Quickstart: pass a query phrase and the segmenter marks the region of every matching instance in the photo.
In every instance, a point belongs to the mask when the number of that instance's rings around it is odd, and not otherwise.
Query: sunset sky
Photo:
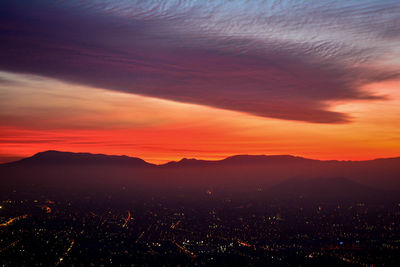
[[[137,156],[155,164],[183,158],[219,159],[236,154],[288,154],[319,159],[358,160],[400,156],[400,1],[239,1],[149,1],[56,1],[52,0],[34,1],[5,0],[0,2],[0,162],[8,162],[46,150],[55,150]]]

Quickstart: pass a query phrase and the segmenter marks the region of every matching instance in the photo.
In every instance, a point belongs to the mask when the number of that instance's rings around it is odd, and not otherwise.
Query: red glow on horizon
[[[335,103],[334,109],[351,114],[354,118],[353,122],[345,124],[319,124],[262,118],[247,114],[194,105],[186,104],[68,84],[46,79],[25,81],[22,77],[22,81],[33,86],[10,85],[4,89],[8,92],[1,113],[0,140],[0,162],[7,162],[32,155],[39,152],[49,150],[96,153],[114,155],[124,155],[141,158],[149,162],[158,164],[185,158],[216,160],[239,154],[270,155],[286,154],[321,160],[366,160],[378,158],[400,156],[400,128],[396,122],[400,115],[400,96],[397,90],[398,82],[371,84],[366,90],[383,92],[391,96],[391,99],[372,103],[366,102]],[[17,74],[12,79],[21,78]],[[59,91],[54,94],[54,87]]]

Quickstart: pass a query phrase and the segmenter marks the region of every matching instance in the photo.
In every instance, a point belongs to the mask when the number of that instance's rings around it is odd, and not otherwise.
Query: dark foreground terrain
[[[319,201],[299,199],[295,200],[259,202],[254,200],[242,201],[228,197],[220,198],[209,190],[198,196],[179,194],[174,197],[143,197],[131,195],[122,188],[119,192],[80,195],[52,194],[21,194],[13,192],[1,198],[0,221],[0,261],[3,266],[84,266],[119,265],[123,266],[154,265],[207,265],[230,266],[234,265],[303,266],[396,266],[400,260],[400,202],[383,203]]]
[[[122,158],[100,158],[94,160],[89,154],[90,168],[84,158],[75,159],[73,154],[68,154],[68,163],[64,158],[51,161],[49,157],[41,164],[21,162],[5,166],[6,171],[2,172],[0,192],[0,266],[203,266],[207,265],[228,266],[397,266],[400,261],[400,195],[397,191],[373,187],[348,178],[329,177],[311,178],[281,178],[270,184],[249,178],[226,183],[204,179],[193,183],[181,183],[182,178],[171,179],[169,183],[150,185],[155,175],[170,172],[164,178],[176,174],[174,165],[213,164],[189,160],[164,166],[149,166],[156,169],[151,176],[139,176],[150,172],[139,171],[131,173],[132,181],[122,165],[113,165]],[[148,168],[147,163],[130,158],[123,158],[124,164]],[[185,170],[187,180],[193,179],[189,174],[194,169]],[[251,163],[243,163],[251,174]],[[226,181],[234,178],[223,176],[222,180]],[[393,164],[392,181],[396,170]],[[224,167],[224,173],[229,169],[229,165]],[[203,166],[203,171],[212,167]],[[123,169],[124,176],[117,172]],[[106,167],[109,171],[100,173]]]

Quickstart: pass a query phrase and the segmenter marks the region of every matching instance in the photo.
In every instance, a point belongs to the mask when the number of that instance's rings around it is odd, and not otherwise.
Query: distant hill
[[[217,160],[213,161],[207,160],[190,159],[184,158],[179,161],[172,161],[160,166],[169,167],[201,167],[224,166],[236,165],[238,166],[242,165],[246,165],[250,166],[264,164],[279,164],[298,163],[311,162],[316,160],[309,159],[287,155],[273,155],[269,156],[265,155],[236,155],[234,156],[228,157],[222,160]]]
[[[184,159],[160,165],[151,164],[139,158],[123,156],[111,156],[100,154],[61,152],[57,151],[46,151],[12,163],[0,164],[0,185],[11,185],[38,184],[70,186],[106,186],[121,185],[151,188],[155,187],[164,188],[190,187],[195,188],[222,188],[229,190],[259,188],[270,188],[294,177],[304,177],[308,179],[346,177],[346,182],[350,181],[373,188],[400,191],[400,158],[379,159],[366,161],[324,161],[309,159],[287,155],[239,155],[213,161],[192,159]],[[298,181],[298,185],[288,184],[287,187],[308,189],[321,180],[315,180],[312,185],[307,181]],[[339,186],[345,190],[351,189],[354,184],[347,183]],[[334,184],[325,188],[326,192],[333,191]]]
[[[5,164],[12,165],[21,165],[19,166],[36,164],[39,165],[53,164],[74,165],[104,165],[102,164],[110,165],[121,165],[138,166],[143,167],[156,166],[153,164],[148,163],[140,158],[124,156],[107,155],[101,154],[81,153],[63,152],[50,150],[48,151],[40,152],[36,154],[31,157],[25,158],[18,161]]]

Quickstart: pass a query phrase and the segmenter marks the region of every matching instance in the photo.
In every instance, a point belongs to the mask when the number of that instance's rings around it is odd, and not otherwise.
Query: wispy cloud
[[[0,70],[31,73],[102,88],[245,112],[265,117],[321,123],[342,123],[351,120],[348,114],[332,111],[329,104],[335,101],[376,100],[384,97],[361,90],[362,86],[372,82],[398,78],[399,66],[393,63],[393,57],[398,57],[400,22],[400,3],[396,1],[241,1],[83,1],[11,1],[3,1],[0,10]]]

